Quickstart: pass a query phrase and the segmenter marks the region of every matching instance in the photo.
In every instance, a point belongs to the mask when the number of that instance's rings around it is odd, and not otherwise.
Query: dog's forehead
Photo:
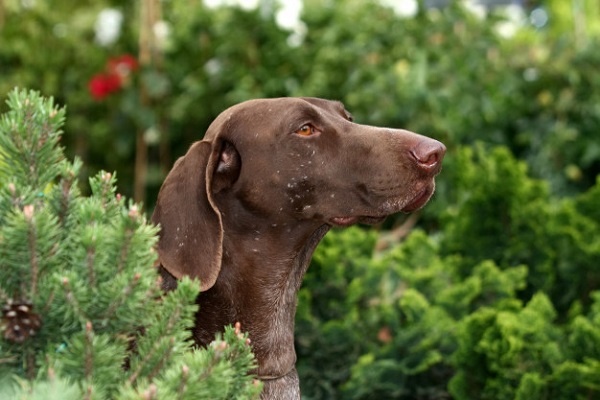
[[[253,121],[259,122],[276,121],[281,120],[288,116],[295,116],[299,113],[306,112],[306,113],[315,112],[320,114],[325,112],[344,116],[347,112],[343,104],[338,101],[307,97],[286,97],[282,98],[260,99],[249,100],[231,107],[222,113],[226,120],[238,119],[249,124]]]
[[[250,116],[264,115],[267,114],[284,115],[295,112],[308,111],[312,110],[321,111],[338,114],[344,114],[345,108],[342,102],[318,98],[308,97],[286,97],[282,98],[260,99],[250,100],[239,104],[230,108],[229,111],[236,113],[246,114]]]
[[[285,97],[281,98],[256,99],[243,102],[226,109],[217,117],[205,135],[206,140],[222,134],[249,133],[256,133],[260,132],[260,136],[266,136],[270,133],[275,134],[287,129],[299,129],[295,124],[304,123],[311,118],[326,118],[326,116],[335,116],[347,119],[351,117],[341,102],[337,101],[308,97]]]

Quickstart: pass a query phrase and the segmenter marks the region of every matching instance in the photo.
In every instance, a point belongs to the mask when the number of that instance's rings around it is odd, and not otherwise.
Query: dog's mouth
[[[330,224],[341,227],[349,226],[360,222],[364,224],[373,225],[382,222],[387,216],[376,217],[370,216],[356,216],[354,217],[334,217],[329,220]]]
[[[367,215],[357,216],[348,216],[334,217],[329,219],[329,223],[335,226],[344,227],[359,223],[370,225],[374,225],[382,222],[387,216],[398,212],[409,213],[417,210],[423,207],[430,199],[434,191],[435,186],[432,184],[417,192],[416,194],[408,203],[402,206],[395,206],[389,205],[385,207],[386,211],[383,215],[371,216]]]
[[[400,212],[408,213],[417,210],[421,208],[428,202],[432,195],[434,191],[435,185],[427,185],[424,189],[417,193],[412,201],[401,209]]]

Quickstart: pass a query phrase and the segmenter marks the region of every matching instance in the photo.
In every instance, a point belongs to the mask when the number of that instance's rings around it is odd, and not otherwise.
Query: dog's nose
[[[424,171],[438,173],[441,163],[446,151],[446,147],[440,142],[436,140],[428,138],[425,138],[419,142],[410,152],[416,161],[418,166]]]

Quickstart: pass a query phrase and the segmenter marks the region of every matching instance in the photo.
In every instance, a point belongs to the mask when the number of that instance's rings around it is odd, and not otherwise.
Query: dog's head
[[[152,220],[162,226],[158,248],[161,264],[177,278],[187,275],[201,278],[203,291],[213,285],[219,273],[222,254],[223,228],[223,213],[239,222],[241,226],[251,226],[254,220],[266,221],[273,225],[313,222],[317,226],[324,224],[346,226],[359,222],[376,223],[392,213],[413,211],[426,204],[435,189],[434,177],[440,172],[445,147],[435,140],[403,130],[375,127],[354,123],[349,112],[338,102],[312,98],[281,98],[248,101],[230,108],[218,116],[209,128],[203,140],[192,145],[187,154],[177,161],[161,188]]]

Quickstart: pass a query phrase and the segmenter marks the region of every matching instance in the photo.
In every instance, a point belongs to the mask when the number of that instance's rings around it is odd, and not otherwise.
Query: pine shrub
[[[39,94],[15,89],[7,100],[9,110],[0,119],[0,303],[2,310],[0,325],[0,398],[37,399],[238,399],[257,398],[262,386],[250,374],[256,364],[246,337],[238,327],[230,327],[206,349],[192,349],[189,331],[196,311],[195,299],[199,290],[199,282],[183,279],[176,290],[166,294],[161,291],[159,278],[153,267],[157,228],[149,223],[140,208],[115,192],[116,175],[102,171],[90,180],[91,196],[81,196],[78,179],[82,166],[81,161],[68,162],[59,145],[66,111]]]

